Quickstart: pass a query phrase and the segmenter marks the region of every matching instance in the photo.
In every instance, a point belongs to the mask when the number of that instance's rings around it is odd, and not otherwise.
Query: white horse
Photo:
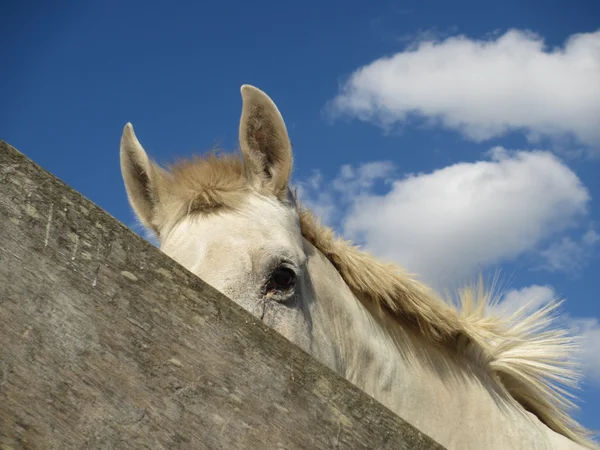
[[[197,157],[164,169],[149,159],[128,122],[121,139],[121,168],[129,200],[140,221],[157,235],[161,250],[309,353],[449,449],[561,449],[600,448],[585,429],[568,415],[573,405],[565,388],[575,387],[579,376],[571,359],[575,340],[564,330],[556,329],[553,315],[557,302],[529,315],[523,309],[508,319],[487,315],[492,298],[480,285],[460,291],[458,307],[452,306],[393,264],[385,264],[336,236],[299,205],[289,187],[292,164],[291,146],[282,116],[272,100],[260,90],[244,84],[241,89],[243,103],[239,133],[241,155]]]

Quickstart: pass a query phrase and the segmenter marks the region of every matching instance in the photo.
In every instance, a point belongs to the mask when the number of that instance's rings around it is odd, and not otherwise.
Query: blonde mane
[[[581,374],[571,355],[578,346],[576,338],[566,330],[558,327],[555,313],[560,303],[554,302],[532,313],[527,313],[527,308],[522,308],[510,317],[494,315],[489,311],[497,300],[481,283],[460,290],[455,304],[448,302],[394,264],[382,262],[343,239],[335,236],[333,231],[320,223],[309,210],[298,206],[302,235],[330,261],[356,296],[377,305],[401,323],[412,327],[432,342],[463,355],[484,369],[489,376],[499,382],[516,401],[554,431],[589,448],[600,448],[592,439],[591,433],[570,417],[569,411],[576,407],[568,390],[576,387]],[[261,188],[249,184],[241,158],[235,155],[212,156],[180,161],[166,170],[154,165],[153,170],[161,171],[163,187],[158,190],[169,194],[167,199],[161,199],[162,209],[156,212],[153,227],[159,229],[167,223],[174,223],[189,214],[212,212],[223,208],[234,209],[241,205],[248,194]]]

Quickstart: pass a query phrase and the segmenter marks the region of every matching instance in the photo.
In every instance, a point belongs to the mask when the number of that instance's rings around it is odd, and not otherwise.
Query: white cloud
[[[532,250],[545,239],[570,227],[587,214],[587,205],[590,199],[589,193],[575,174],[555,156],[547,152],[511,152],[496,147],[489,153],[492,159],[470,163],[458,163],[430,173],[409,176],[392,183],[391,190],[384,195],[364,194],[355,198],[342,224],[344,234],[352,239],[364,242],[366,247],[379,256],[399,263],[436,285],[458,282],[488,266],[511,259]]]
[[[353,168],[345,167],[328,188],[322,179],[310,188],[306,183],[302,198],[308,205],[327,208],[328,223],[339,226],[346,237],[363,244],[365,248],[382,258],[396,262],[437,287],[452,287],[489,266],[513,259],[526,252],[537,251],[547,238],[553,238],[586,217],[590,196],[578,177],[554,155],[544,151],[513,152],[497,147],[488,152],[490,159],[471,163],[458,163],[430,173],[407,176],[390,181],[393,171],[390,163]],[[388,183],[387,192],[375,194],[371,188],[378,179]],[[353,195],[339,196],[344,189]],[[585,238],[593,241],[594,234]],[[543,257],[550,258],[551,251]]]
[[[532,140],[542,137],[564,138],[572,136],[584,144],[597,148],[600,143],[600,31],[571,35],[562,48],[547,49],[542,38],[532,33],[516,30],[510,30],[503,35],[486,40],[476,40],[461,36],[451,37],[441,41],[432,40],[422,41],[393,56],[381,58],[356,70],[342,86],[339,94],[328,106],[333,114],[346,114],[387,127],[407,120],[412,116],[438,121],[447,128],[457,130],[472,140],[481,141],[515,130],[525,131]]]
[[[586,378],[593,383],[600,385],[600,352],[597,351],[600,346],[600,324],[597,318],[573,318],[565,314],[564,318],[567,326],[573,330],[577,335],[581,337],[582,351],[577,357],[582,364]],[[506,293],[496,307],[494,308],[496,312],[509,315],[509,314],[528,304],[528,311],[537,310],[550,302],[559,298],[551,286],[545,286],[534,285],[518,290],[512,290]]]

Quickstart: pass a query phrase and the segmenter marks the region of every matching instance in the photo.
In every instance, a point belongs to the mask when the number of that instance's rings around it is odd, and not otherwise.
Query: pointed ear
[[[292,167],[292,158],[291,145],[283,119],[275,104],[264,92],[250,85],[242,85],[241,90],[243,104],[239,132],[239,140],[248,175],[270,189],[273,194],[281,198],[286,195]]]
[[[137,216],[144,226],[158,234],[158,230],[152,221],[159,203],[159,191],[158,180],[159,174],[135,135],[133,127],[131,123],[127,123],[123,131],[120,147],[120,158],[121,170],[130,204]]]

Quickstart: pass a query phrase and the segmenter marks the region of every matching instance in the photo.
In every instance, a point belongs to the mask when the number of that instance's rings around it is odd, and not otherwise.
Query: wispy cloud
[[[363,164],[357,167],[346,164],[342,165],[337,176],[331,182],[324,180],[320,171],[313,171],[313,175],[305,180],[299,180],[295,182],[299,198],[307,206],[325,223],[331,226],[339,225],[342,216],[342,212],[358,198],[362,196],[371,194],[373,188],[376,183],[383,183],[389,185],[393,182],[396,169],[394,164],[389,161],[377,161]]]
[[[464,36],[449,37],[442,41],[426,36],[399,53],[376,60],[356,70],[341,87],[340,92],[327,108],[334,115],[345,114],[386,127],[415,118],[425,119],[458,131],[470,140],[481,141],[500,136],[510,131],[524,131],[533,142],[543,137],[565,140],[573,138],[600,154],[600,44],[600,31],[572,35],[561,48],[548,49],[542,38],[530,32],[509,29],[505,34],[491,36],[483,40],[470,39]]]
[[[559,240],[550,243],[548,247],[540,252],[543,260],[539,268],[553,272],[558,271],[566,272],[572,275],[577,275],[588,261],[600,239],[600,235],[593,229],[588,229],[578,240],[568,236],[564,236]]]
[[[575,318],[570,320],[571,324],[577,328],[583,339],[584,346],[582,356],[582,360],[588,380],[596,385],[600,386],[600,351],[597,350],[600,348],[600,323],[598,318]]]

